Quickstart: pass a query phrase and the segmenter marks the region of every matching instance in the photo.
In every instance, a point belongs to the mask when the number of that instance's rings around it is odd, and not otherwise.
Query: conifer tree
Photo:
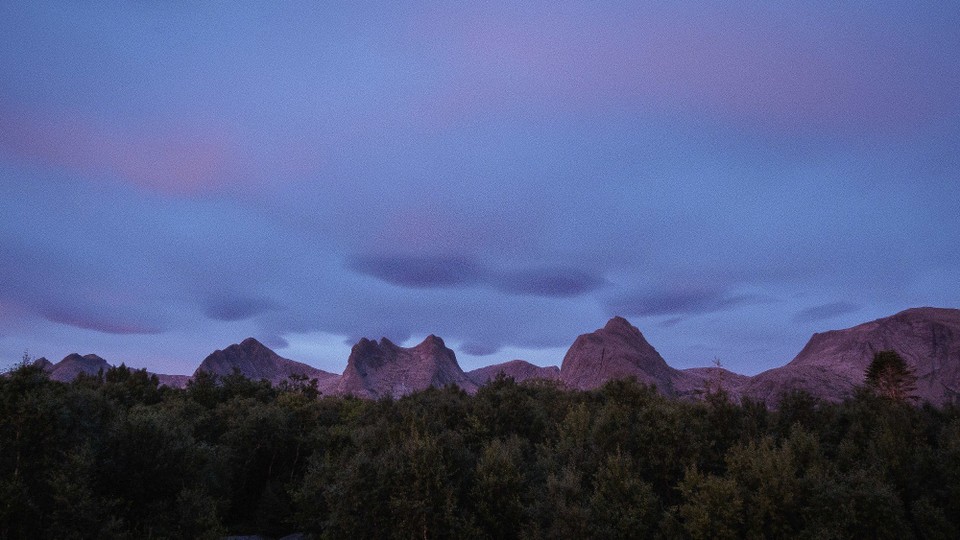
[[[892,350],[885,350],[876,353],[865,373],[866,385],[879,395],[897,401],[905,401],[909,399],[914,399],[913,393],[916,388],[916,378],[913,372],[899,354]]]

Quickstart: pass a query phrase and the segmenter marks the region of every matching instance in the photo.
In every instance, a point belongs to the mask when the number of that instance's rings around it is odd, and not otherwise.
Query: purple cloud
[[[356,272],[374,277],[391,284],[411,288],[458,288],[472,286],[488,287],[513,295],[519,295],[560,298],[580,296],[596,290],[606,283],[602,278],[580,270],[558,267],[535,267],[500,273],[490,270],[474,259],[456,256],[432,256],[402,255],[398,256],[369,256],[357,257],[349,262],[349,267]]]
[[[444,256],[391,255],[385,256],[374,255],[356,257],[349,262],[349,267],[356,272],[374,277],[391,284],[410,288],[459,287],[473,285],[484,279],[485,272],[479,263],[464,257]]]
[[[796,313],[793,319],[795,322],[802,323],[814,322],[833,318],[842,315],[853,313],[861,310],[863,306],[847,302],[840,301],[806,308]]]
[[[625,316],[641,316],[695,315],[729,310],[739,306],[759,303],[767,300],[759,295],[746,294],[736,295],[724,291],[708,290],[658,290],[650,292],[628,294],[613,298],[606,303],[608,312]],[[675,317],[667,321],[668,325],[676,324],[679,320]]]
[[[274,335],[269,335],[264,337],[260,341],[265,345],[273,349],[281,349],[285,348],[289,346],[289,342],[284,338],[280,336]]]
[[[771,133],[818,132],[851,136],[912,130],[958,109],[947,88],[957,90],[959,74],[949,39],[938,42],[935,33],[926,35],[901,22],[907,14],[887,6],[855,15],[815,2],[762,10],[747,5],[725,8],[672,8],[571,10],[563,12],[535,9],[513,9],[505,22],[503,5],[491,4],[468,9],[430,11],[420,23],[421,31],[441,36],[450,55],[464,66],[437,101],[444,120],[487,112],[497,108],[509,114],[512,110],[551,106],[565,111],[617,107],[700,114]],[[957,22],[954,9],[943,18]],[[855,30],[850,27],[852,17],[857,19]]]
[[[477,342],[467,342],[460,345],[457,349],[469,355],[478,356],[488,356],[494,354],[499,351],[501,347],[496,345]]]
[[[66,168],[95,178],[104,176],[132,184],[148,191],[171,195],[190,195],[214,191],[224,186],[229,181],[229,174],[239,170],[235,153],[227,135],[209,125],[200,127],[185,124],[169,126],[129,129],[118,126],[106,126],[76,111],[62,111],[57,115],[22,108],[15,108],[0,102],[0,149],[27,163]]]
[[[494,279],[495,288],[513,294],[563,298],[580,296],[596,290],[606,283],[602,278],[579,270],[566,268],[531,268],[503,274]]]
[[[211,319],[222,321],[236,321],[245,320],[269,311],[278,309],[279,305],[275,302],[266,298],[248,297],[226,297],[222,298],[211,298],[204,304],[204,314]]]
[[[552,350],[613,314],[644,317],[669,361],[702,361],[702,353],[685,353],[690,342],[724,343],[730,356],[759,368],[793,356],[800,320],[842,311],[844,306],[811,306],[803,300],[840,290],[877,316],[914,305],[957,305],[959,164],[960,64],[956,38],[960,9],[955,3],[877,3],[867,10],[827,1],[698,5],[486,2],[453,8],[439,4],[327,5],[299,11],[275,1],[224,12],[181,3],[111,6],[39,0],[3,3],[0,30],[0,315],[0,354],[17,355],[25,344],[45,355],[53,342],[111,357],[193,358],[249,335],[289,339],[291,357],[334,347],[327,361],[345,361],[340,341],[347,336],[388,337],[397,343],[433,332],[478,353],[502,344],[492,361],[516,348]],[[762,297],[737,294],[745,290],[785,300],[770,310]],[[111,334],[160,331],[164,334],[116,337]]]
[[[112,316],[93,313],[88,310],[69,310],[61,308],[44,309],[40,314],[49,321],[77,328],[89,330],[107,334],[126,335],[142,335],[159,334],[163,332],[162,328],[132,320],[126,320]]]

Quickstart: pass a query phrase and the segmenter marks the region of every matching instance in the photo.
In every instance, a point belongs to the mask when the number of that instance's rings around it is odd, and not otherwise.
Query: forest
[[[500,376],[472,395],[454,387],[426,390],[398,399],[367,400],[321,396],[310,381],[295,378],[276,387],[240,376],[199,376],[184,389],[168,389],[147,373],[122,366],[69,383],[51,382],[40,368],[23,363],[0,379],[0,538],[215,538],[243,534],[276,538],[296,532],[317,538],[955,538],[960,537],[960,410],[954,405],[938,408],[887,397],[864,387],[844,403],[825,403],[802,393],[785,394],[775,410],[754,401],[733,402],[721,388],[706,388],[701,400],[685,401],[665,397],[633,380],[616,380],[592,391],[572,391],[548,381],[516,381]]]

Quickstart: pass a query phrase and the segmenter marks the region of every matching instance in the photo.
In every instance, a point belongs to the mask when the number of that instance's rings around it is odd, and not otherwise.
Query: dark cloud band
[[[368,256],[356,257],[349,261],[348,267],[357,273],[373,277],[394,285],[411,288],[461,288],[473,286],[483,286],[514,295],[560,298],[581,296],[596,290],[606,283],[603,278],[576,269],[557,267],[540,267],[502,272],[492,271],[475,259],[452,256],[425,256],[402,255],[398,256]]]

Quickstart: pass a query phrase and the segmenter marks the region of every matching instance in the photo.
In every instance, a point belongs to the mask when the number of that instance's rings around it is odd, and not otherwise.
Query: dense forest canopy
[[[820,402],[801,392],[784,396],[775,411],[755,402],[732,403],[721,389],[711,389],[701,401],[675,401],[631,380],[617,380],[593,391],[571,391],[551,382],[496,378],[472,396],[455,387],[425,390],[399,399],[367,400],[318,396],[315,385],[301,377],[275,387],[239,376],[198,376],[184,391],[161,387],[155,377],[123,366],[67,384],[48,380],[41,368],[24,364],[0,379],[0,538],[215,538],[230,534],[260,534],[277,537],[297,531],[323,538],[852,538],[956,538],[960,533],[960,411],[954,406],[920,407],[864,389],[842,404]]]

